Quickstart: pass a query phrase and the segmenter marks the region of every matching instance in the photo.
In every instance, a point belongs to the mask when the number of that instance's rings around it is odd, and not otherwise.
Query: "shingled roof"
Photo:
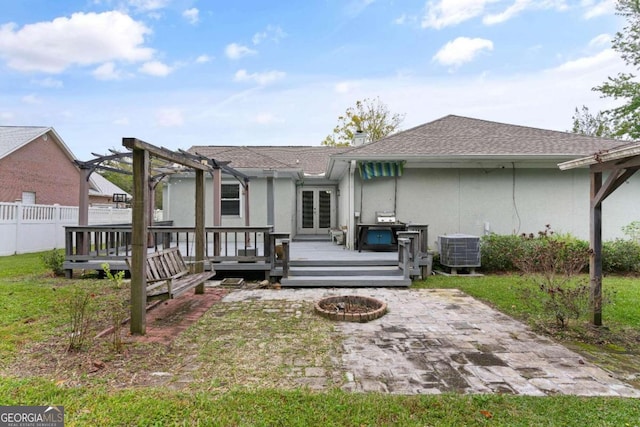
[[[621,141],[587,136],[566,132],[555,131],[501,123],[453,115],[449,115],[433,121],[395,134],[371,143],[348,150],[341,157],[354,155],[358,157],[367,156],[397,155],[412,156],[527,156],[538,157],[555,155],[560,156],[583,156],[622,145]]]
[[[330,155],[341,153],[348,149],[343,147],[310,146],[194,146],[187,151],[194,154],[196,153],[220,161],[230,161],[229,166],[235,169],[289,169],[300,170],[307,174],[321,174],[325,172]]]
[[[51,129],[47,127],[23,126],[0,126],[0,159],[5,157],[33,140]]]

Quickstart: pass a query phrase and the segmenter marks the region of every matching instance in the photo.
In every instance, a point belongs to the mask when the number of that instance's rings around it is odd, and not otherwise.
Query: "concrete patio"
[[[331,295],[365,295],[387,301],[389,312],[381,318],[367,323],[336,322],[336,328],[345,338],[342,343],[342,355],[333,372],[311,366],[300,371],[299,383],[321,391],[332,383],[337,372],[345,372],[346,380],[343,389],[356,392],[375,392],[405,394],[474,393],[501,393],[536,396],[557,395],[640,397],[640,391],[616,379],[605,370],[586,361],[579,355],[545,337],[535,334],[525,325],[456,290],[421,290],[370,288],[312,289],[236,290],[224,297],[223,302],[263,301],[284,300],[295,302],[306,301],[312,302]]]

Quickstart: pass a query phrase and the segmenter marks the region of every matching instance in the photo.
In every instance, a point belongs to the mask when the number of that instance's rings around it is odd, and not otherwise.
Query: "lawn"
[[[572,426],[595,425],[637,425],[640,418],[640,401],[631,399],[554,396],[542,398],[504,395],[473,395],[407,396],[344,392],[339,389],[340,379],[326,391],[313,391],[288,381],[292,359],[311,360],[319,367],[330,369],[331,360],[339,349],[331,324],[302,307],[285,317],[274,315],[278,306],[263,307],[257,301],[242,310],[231,305],[225,313],[214,306],[194,325],[175,339],[172,345],[125,342],[124,351],[116,352],[110,340],[91,340],[81,352],[65,352],[69,327],[69,303],[82,292],[91,296],[93,322],[90,328],[92,334],[110,324],[111,295],[127,298],[127,288],[117,289],[111,281],[91,278],[69,280],[49,276],[36,255],[0,257],[0,405],[64,405],[66,426],[100,425],[248,425],[336,426],[431,425],[554,425]],[[541,315],[537,307],[522,299],[520,278],[516,276],[497,276],[466,278],[434,276],[414,287],[458,288],[508,314],[541,326]],[[631,278],[605,278],[604,289],[616,290],[613,304],[605,308],[604,319],[613,338],[621,331],[637,328],[640,321],[639,280]],[[144,383],[136,373],[168,370],[180,363],[185,364],[188,356],[194,365],[190,386],[182,387],[172,382]],[[588,342],[583,350],[601,352],[612,350],[613,339],[602,343]],[[96,372],[83,369],[98,360],[119,368]],[[625,342],[616,342],[615,350],[619,353],[636,351],[624,347]],[[573,342],[576,335],[561,335],[557,338]]]

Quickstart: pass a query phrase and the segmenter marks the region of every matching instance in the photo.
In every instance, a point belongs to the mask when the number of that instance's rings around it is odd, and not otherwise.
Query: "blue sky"
[[[337,117],[357,100],[379,97],[393,112],[404,114],[403,130],[451,114],[556,130],[569,130],[575,107],[586,105],[594,112],[615,105],[590,89],[625,68],[618,54],[611,50],[611,38],[625,23],[616,15],[613,0],[301,0],[281,1],[243,0],[226,1],[186,0],[21,0],[0,2],[0,125],[53,126],[79,159],[91,159],[91,153],[107,154],[108,149],[121,147],[122,137],[136,137],[156,145],[174,149],[200,145],[318,145],[337,123]]]

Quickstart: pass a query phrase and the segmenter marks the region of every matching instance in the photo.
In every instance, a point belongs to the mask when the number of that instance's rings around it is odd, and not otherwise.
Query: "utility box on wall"
[[[480,238],[476,236],[461,234],[454,234],[452,235],[442,235],[438,237],[438,243],[440,255],[440,263],[445,266],[454,268],[473,267],[480,267],[481,263],[480,252]]]

